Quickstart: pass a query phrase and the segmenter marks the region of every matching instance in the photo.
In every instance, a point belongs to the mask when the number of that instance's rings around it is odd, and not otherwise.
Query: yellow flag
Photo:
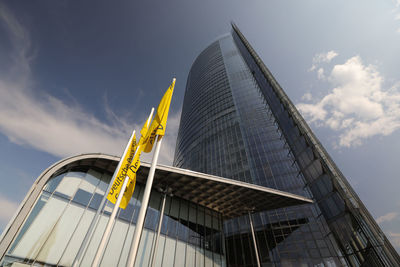
[[[140,141],[144,138],[142,137],[146,137],[148,132],[148,127],[149,129],[148,124],[148,120],[150,119],[147,119],[142,128],[140,132],[141,133],[141,137],[142,136]]]
[[[143,151],[147,153],[151,151],[157,135],[164,136],[165,132],[166,126],[170,105],[175,83],[175,78],[174,78],[171,85],[165,93],[160,102],[158,106],[157,111],[155,117],[150,126],[148,135],[146,137],[143,143],[145,146]]]
[[[136,174],[134,179],[129,179],[129,181],[126,189],[122,199],[121,201],[120,208],[125,209],[126,209],[133,194],[135,188],[136,180]]]
[[[139,149],[140,154],[144,149],[146,145],[146,141],[148,140],[149,130],[151,125],[148,126],[148,121],[152,118],[148,118],[144,124],[140,132],[141,133],[141,137],[139,141],[140,148]]]
[[[140,151],[138,151],[136,155],[134,157],[131,164],[128,169],[127,174],[129,177],[129,181],[126,189],[125,190],[123,197],[121,201],[120,208],[124,209],[127,207],[132,196],[135,188],[136,180],[136,173],[140,166],[140,158],[139,160],[140,155]]]
[[[125,156],[122,160],[122,164],[120,166],[119,170],[117,170],[117,174],[113,184],[108,194],[107,199],[114,204],[116,203],[118,196],[119,193],[123,184],[123,182],[126,176],[132,161],[133,156],[134,156],[137,145],[136,140],[136,136],[134,135],[129,145],[129,149]]]
[[[128,184],[121,201],[120,207],[124,209],[127,207],[132,196],[135,188],[136,180],[136,173],[140,166],[140,155],[143,150],[144,145],[143,144],[144,137],[146,137],[148,130],[148,120],[150,119],[147,119],[142,128],[140,132],[141,133],[141,137],[138,143],[139,143],[139,148],[130,165],[127,172],[127,176],[129,176],[129,180]]]
[[[139,156],[140,158],[140,152],[138,151],[139,152],[135,155],[133,160],[127,171],[127,177],[128,175],[130,179],[134,179],[136,173],[140,166],[140,161]]]

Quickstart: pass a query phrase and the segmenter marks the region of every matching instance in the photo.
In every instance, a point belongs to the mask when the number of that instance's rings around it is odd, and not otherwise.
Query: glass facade
[[[174,166],[198,171],[286,191],[314,199],[315,203],[254,214],[253,217],[259,254],[262,266],[397,266],[398,256],[344,178],[310,131],[306,133],[302,129],[307,126],[289,100],[281,100],[286,96],[235,25],[232,35],[226,35],[210,45],[199,55],[192,66],[187,83],[174,160]],[[224,222],[225,241],[227,254],[227,265],[232,266],[255,266],[256,262],[247,216]]]
[[[71,266],[109,183],[112,173],[93,166],[72,166],[55,175],[45,184],[37,199],[8,249],[6,254],[1,262],[0,266]],[[221,215],[217,212],[180,198],[167,196],[158,247],[155,260],[155,266],[226,266],[224,247]],[[120,209],[100,265],[105,266],[125,266],[127,260],[144,189],[143,184],[137,184],[132,198],[126,210]],[[135,266],[149,266],[155,245],[155,240],[160,214],[162,195],[156,191],[152,191]],[[90,266],[94,256],[112,209],[111,203],[107,201],[102,211],[99,222],[85,252],[80,266]]]

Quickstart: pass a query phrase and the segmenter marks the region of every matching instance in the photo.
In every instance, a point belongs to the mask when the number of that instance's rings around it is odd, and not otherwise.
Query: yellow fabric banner
[[[144,138],[147,136],[149,127],[148,127],[147,123],[148,125],[148,120],[150,119],[147,119],[142,128],[140,132],[141,134],[141,138],[139,142],[139,143],[143,143]]]
[[[142,144],[145,136],[147,135],[148,129],[148,120],[146,120],[140,132],[142,136],[138,143],[139,143],[139,148],[136,155],[135,155],[133,161],[132,159],[131,164],[128,169],[127,174],[128,175],[130,179],[121,201],[120,207],[124,209],[126,208],[133,194],[135,188],[136,180],[136,173],[140,166],[140,155],[143,150],[144,145]]]
[[[135,188],[136,180],[136,174],[133,179],[130,177],[128,184],[122,199],[121,201],[120,208],[125,209],[126,209],[133,194]]]
[[[172,96],[175,84],[175,78],[172,83],[165,93],[160,102],[157,109],[156,115],[149,128],[149,132],[147,136],[143,143],[145,146],[143,151],[147,153],[151,151],[157,135],[164,136],[165,132],[168,115]]]
[[[151,126],[150,124],[148,127],[148,123],[149,119],[147,119],[142,128],[140,132],[141,133],[141,137],[138,143],[139,143],[139,152],[141,153],[144,149],[146,147],[146,143],[148,140],[149,130]],[[150,119],[151,121],[151,118]]]
[[[120,208],[124,209],[127,207],[132,196],[135,188],[136,180],[136,173],[140,166],[140,158],[139,160],[140,155],[140,151],[139,150],[137,154],[132,161],[132,163],[129,167],[127,172],[127,176],[129,176],[129,180],[128,184],[121,201]]]
[[[136,136],[134,135],[129,145],[129,149],[125,156],[122,160],[122,164],[121,164],[119,169],[117,172],[116,178],[108,194],[107,199],[114,204],[116,203],[117,199],[125,178],[126,177],[134,155],[135,151],[137,147],[136,138]]]
[[[139,156],[140,158],[140,153],[138,150],[138,153],[137,153],[132,161],[132,162],[127,171],[127,174],[131,180],[132,179],[135,177],[136,173],[140,166],[140,161]]]

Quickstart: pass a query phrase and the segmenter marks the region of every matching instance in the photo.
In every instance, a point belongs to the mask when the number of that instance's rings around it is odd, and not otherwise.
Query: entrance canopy
[[[153,185],[152,187],[161,191],[166,190],[176,196],[207,207],[219,212],[223,214],[224,218],[228,219],[244,215],[250,210],[255,212],[276,209],[295,205],[313,203],[310,199],[297,195],[265,187],[220,177],[178,168],[162,165],[158,165],[156,169]],[[137,181],[141,183],[145,183],[151,165],[143,162],[139,170],[137,177]]]
[[[227,219],[245,215],[249,210],[256,212],[282,208],[294,205],[313,203],[313,201],[305,197],[274,189],[225,178],[174,167],[162,165],[157,165],[154,178],[153,189],[161,191],[166,190],[176,196],[212,209],[221,213]],[[97,166],[102,169],[107,169],[113,174],[120,157],[94,153],[76,156],[68,159],[63,160],[57,163],[59,171],[72,166],[89,165]],[[150,167],[150,163],[142,162],[137,174],[137,182],[145,184]],[[47,176],[47,180],[50,176],[51,171]],[[54,165],[48,169],[54,169]]]

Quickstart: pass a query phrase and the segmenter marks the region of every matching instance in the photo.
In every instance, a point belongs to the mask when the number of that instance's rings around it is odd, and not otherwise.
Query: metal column
[[[253,241],[255,252],[257,262],[257,266],[260,267],[261,267],[260,260],[258,252],[258,250],[255,234],[253,224],[252,216],[250,210],[248,212],[250,224],[251,230]]]
[[[158,243],[161,229],[163,218],[164,211],[166,199],[166,191],[164,191],[163,194],[162,205],[160,213],[160,217],[158,227],[157,235],[156,237],[154,249],[152,257],[150,266],[152,267],[155,265],[155,261],[158,247]]]

